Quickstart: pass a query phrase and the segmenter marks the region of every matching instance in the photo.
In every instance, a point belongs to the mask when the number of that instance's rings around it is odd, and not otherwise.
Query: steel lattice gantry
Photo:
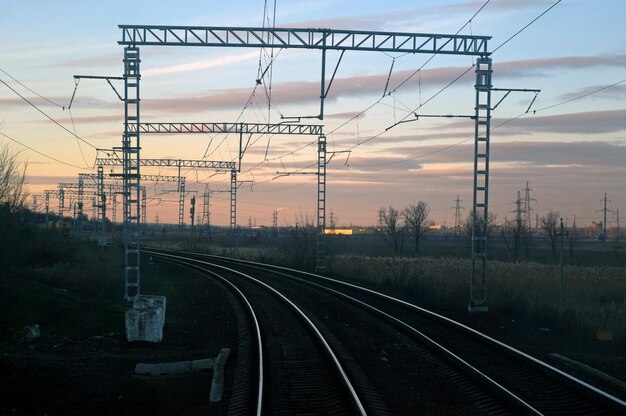
[[[490,108],[487,112],[483,106],[491,104],[491,59],[487,44],[490,36],[479,36],[344,30],[293,28],[215,27],[146,25],[118,25],[122,32],[122,39],[117,43],[125,47],[125,57],[128,51],[138,51],[138,47],[148,45],[175,46],[242,47],[316,49],[322,51],[320,110],[319,119],[323,119],[324,100],[328,92],[325,80],[326,51],[371,51],[389,53],[416,53],[476,56],[480,58],[476,71],[476,97],[474,190],[472,228],[472,269],[469,311],[482,311],[487,309],[484,293],[487,259],[488,201],[490,125]],[[139,124],[139,117],[129,120],[127,111],[125,135],[129,133],[129,124]],[[477,273],[475,264],[482,264],[482,269]],[[485,65],[488,69],[488,83],[486,78]],[[139,128],[134,134],[139,138]],[[136,150],[138,155],[139,149],[138,144]]]
[[[174,123],[141,123],[139,126],[141,133],[160,133],[164,134],[175,133],[204,133],[211,134],[222,133],[245,134],[275,134],[308,135],[318,135],[322,134],[323,125],[316,125],[257,123],[228,123],[224,122],[216,123],[211,123],[178,122]]]
[[[488,55],[487,46],[488,36],[476,36],[437,34],[347,30],[289,28],[217,27],[166,26],[150,25],[118,25],[122,30],[122,40],[117,43],[121,45],[134,46],[148,45],[238,47],[285,48],[366,51],[463,55]]]
[[[236,162],[222,161],[194,160],[174,159],[141,159],[140,166],[167,167],[173,167],[178,169],[178,176],[148,175],[140,174],[140,180],[174,182],[178,183],[177,191],[179,194],[179,229],[181,233],[184,226],[184,207],[186,191],[185,177],[181,175],[181,168],[209,169],[220,171],[231,171],[236,168]],[[101,166],[121,166],[123,161],[119,158],[96,158],[96,165]],[[145,204],[141,209],[145,213]],[[145,221],[145,215],[141,216]]]
[[[187,168],[196,168],[222,170],[230,170],[236,168],[236,162],[224,161],[191,160],[172,159],[140,159],[140,166],[170,167]],[[96,165],[102,164],[104,166],[123,166],[123,161],[118,158],[97,158],[95,162]]]
[[[48,227],[49,221],[49,206],[50,196],[58,198],[58,215],[61,216],[63,215],[64,207],[64,189],[58,189],[56,190],[44,190],[45,206],[45,221],[46,227]]]
[[[231,251],[235,252],[237,224],[236,192],[239,185],[237,175],[241,168],[241,161],[243,153],[243,135],[265,134],[286,135],[316,135],[320,141],[325,139],[323,135],[323,126],[315,124],[304,125],[300,124],[248,123],[239,123],[217,122],[210,123],[202,122],[179,122],[175,123],[163,122],[161,123],[140,123],[138,127],[140,132],[144,134],[203,134],[207,133],[222,134],[239,134],[239,163],[236,169],[234,165],[231,171],[230,202],[230,213],[229,236]],[[323,188],[325,192],[326,153],[324,153],[323,159],[318,160],[318,164],[324,163],[323,169],[318,166],[318,183],[320,178],[319,173],[323,172]],[[319,185],[318,187],[318,213],[325,210],[325,193],[320,200]],[[318,234],[318,247],[324,247],[323,234]],[[324,253],[322,249],[321,256],[318,250],[318,264],[323,264]],[[324,230],[324,219],[320,222],[318,214],[318,230]]]
[[[111,178],[116,179],[122,175],[111,173],[104,173],[103,165],[97,165],[97,173],[78,173],[78,187],[80,196],[86,179],[90,179],[94,181],[99,191],[96,197],[96,207],[98,210],[98,222],[100,226],[98,242],[101,247],[106,246],[106,197],[104,181],[105,178]],[[153,175],[140,175],[141,181],[170,182],[179,182],[181,177],[175,176]],[[146,222],[146,191],[145,187],[141,187],[141,214],[142,224],[145,228]],[[115,197],[117,193],[110,191],[113,216],[112,221],[115,222],[116,206],[117,202]],[[87,186],[92,188],[93,185]]]
[[[85,179],[91,179],[96,183],[100,183],[100,181],[104,181],[104,178],[111,178],[116,179],[120,177],[120,174],[108,173],[104,173],[102,164],[97,164],[98,173],[96,174],[79,173],[79,186],[83,183]],[[157,175],[150,175],[140,174],[140,181],[165,182],[184,182],[184,177],[177,176]],[[145,187],[141,187],[141,210],[142,226],[146,226],[146,220],[147,200]],[[98,200],[99,215],[102,220],[102,227],[105,227],[106,215],[105,217],[106,203],[103,204]],[[116,210],[116,193],[112,193],[112,221],[115,222]],[[103,192],[99,199],[106,200],[106,194]],[[103,230],[103,237],[102,241],[106,242],[106,235]],[[181,203],[184,203],[184,196],[181,196]],[[122,161],[120,159],[119,164],[121,165]],[[99,173],[102,168],[102,174]],[[108,160],[106,159],[97,159],[100,160]]]

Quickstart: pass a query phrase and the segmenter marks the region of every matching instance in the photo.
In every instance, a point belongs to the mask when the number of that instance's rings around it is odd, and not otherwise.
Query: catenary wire
[[[13,138],[2,132],[0,134],[7,139],[12,141],[26,148],[31,151],[49,159],[67,166],[79,169],[84,169],[84,167],[78,166],[61,160],[48,155],[29,146]]]
[[[40,98],[56,106],[65,110],[65,106],[59,104],[41,95],[24,84],[5,71],[4,69],[0,68],[0,72],[4,73],[7,76],[12,80]]]
[[[18,92],[4,81],[5,80],[1,79],[0,80],[3,84],[17,95],[26,102],[51,121],[60,127],[68,133],[76,138],[82,142],[88,145],[94,149],[98,149],[94,145],[77,135],[50,116],[29,100]]]

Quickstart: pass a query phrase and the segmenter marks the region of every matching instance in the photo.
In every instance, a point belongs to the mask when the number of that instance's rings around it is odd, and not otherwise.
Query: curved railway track
[[[228,414],[233,415],[265,414],[270,415],[303,415],[307,414],[358,415],[366,414],[358,396],[339,361],[323,336],[300,309],[288,299],[272,288],[251,276],[223,267],[211,267],[198,261],[192,262],[181,257],[167,256],[168,260],[203,271],[220,280],[237,295],[247,311],[247,317],[244,331],[240,333],[236,372]]]
[[[525,354],[449,319],[405,302],[371,290],[320,276],[285,268],[219,257],[185,253],[185,259],[179,257],[177,261],[192,262],[197,267],[217,269],[228,274],[230,283],[247,285],[245,292],[252,289],[257,307],[266,307],[261,292],[266,292],[271,284],[273,292],[280,291],[284,303],[288,297],[303,310],[304,319],[311,321],[325,337],[354,384],[354,388],[363,399],[363,411],[373,414],[512,414],[521,413],[534,414],[583,415],[626,414],[626,406],[624,402]],[[292,324],[280,319],[266,324],[265,332]],[[155,255],[160,254],[172,260],[178,255],[149,252]],[[280,349],[280,344],[274,344],[266,350]],[[309,379],[318,376],[305,369]],[[238,275],[234,268],[247,271]]]

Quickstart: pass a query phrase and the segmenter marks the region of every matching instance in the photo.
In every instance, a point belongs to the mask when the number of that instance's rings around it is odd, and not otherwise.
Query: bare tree
[[[545,216],[541,217],[540,222],[541,229],[545,232],[548,238],[548,242],[551,246],[553,257],[556,261],[557,253],[556,254],[557,231],[557,227],[558,221],[560,214],[556,211],[550,210]]]
[[[382,220],[382,228],[381,232],[386,242],[392,247],[394,256],[399,253],[400,244],[404,233],[403,227],[400,223],[400,211],[390,205],[388,208],[380,207],[379,213]]]
[[[19,154],[13,151],[7,144],[0,148],[0,262],[4,261],[3,255],[9,256],[12,250],[8,250],[11,245],[16,243],[16,239],[19,232],[21,211],[24,205],[27,193],[26,184],[26,164],[20,166]]]
[[[20,167],[21,162],[18,157],[20,155],[12,150],[8,145],[4,145],[0,150],[0,204],[10,212],[14,212],[21,209],[24,205],[27,194],[26,185],[26,164]]]
[[[569,249],[570,263],[574,264],[574,247],[578,238],[576,226],[575,222],[574,221],[574,225],[571,230],[567,230],[565,233],[565,237],[567,241]]]
[[[525,247],[528,248],[528,231],[524,224],[519,218],[514,221],[510,221],[505,219],[501,229],[501,234],[504,241],[515,262],[517,262],[519,258],[519,254],[523,243],[525,243]],[[528,249],[526,249],[526,258],[528,261]],[[509,241],[509,239],[512,243],[512,247]]]
[[[418,201],[418,203],[410,205],[401,212],[404,219],[404,224],[407,229],[413,236],[415,244],[415,253],[417,254],[419,250],[419,243],[421,238],[428,229],[427,219],[430,212],[430,207],[425,201]]]
[[[472,213],[470,212],[463,226],[463,233],[470,239],[472,235],[473,222]],[[497,215],[492,212],[488,213],[487,230],[488,235],[492,234],[496,227]],[[476,223],[476,230],[477,234],[482,234],[484,229],[484,225],[480,223]],[[478,219],[482,219],[482,214],[478,209],[477,216]]]
[[[308,270],[314,268],[316,256],[315,249],[316,229],[314,224],[313,217],[307,212],[304,213],[300,212],[295,216],[295,227],[291,232],[288,246],[286,247],[287,251],[291,255],[294,265]]]

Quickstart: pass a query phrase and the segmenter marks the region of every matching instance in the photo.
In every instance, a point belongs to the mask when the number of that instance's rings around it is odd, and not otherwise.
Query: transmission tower
[[[532,189],[529,188],[529,184],[530,183],[526,182],[526,186],[524,190],[524,225],[529,231],[531,228],[531,212],[532,210],[531,205],[531,201],[537,201],[533,198],[531,198]]]
[[[378,211],[377,225],[378,231],[381,231],[383,227],[384,209],[382,208],[381,207]]]
[[[331,210],[330,213],[329,217],[330,229],[334,231],[336,228],[336,219],[333,210]]]
[[[615,211],[608,209],[607,204],[611,201],[607,199],[607,194],[605,191],[603,200],[601,200],[603,203],[603,208],[595,212],[602,212],[603,214],[603,226],[602,235],[603,243],[604,247],[606,247],[607,237],[607,213],[611,212],[612,214]]]
[[[276,209],[274,209],[272,216],[272,226],[274,235],[276,235],[278,231],[278,210]]]
[[[524,210],[522,206],[523,205],[520,191],[518,191],[517,194],[517,198],[515,203],[516,207],[515,211],[514,211],[516,215],[516,226],[518,230],[521,229],[522,226],[524,222],[524,218],[525,214]]]
[[[454,202],[455,202],[455,206],[454,207],[455,211],[454,236],[457,237],[460,235],[461,227],[461,210],[465,209],[461,205],[461,201],[458,194],[457,195],[457,196]]]

